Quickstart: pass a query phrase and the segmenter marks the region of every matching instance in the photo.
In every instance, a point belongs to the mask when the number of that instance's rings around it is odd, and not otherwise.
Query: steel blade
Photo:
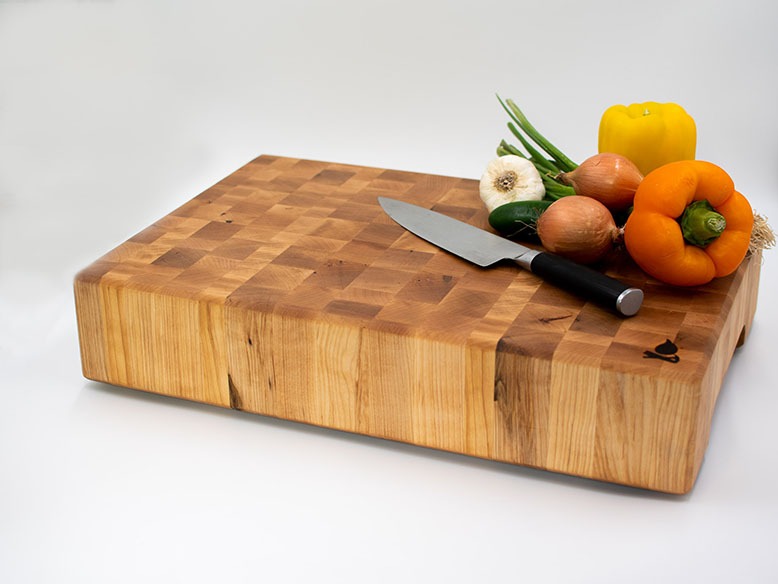
[[[507,259],[516,261],[527,268],[530,261],[538,252],[466,223],[440,213],[415,205],[387,197],[378,197],[379,204],[392,219],[407,230],[437,246],[482,267],[487,267],[499,261]]]

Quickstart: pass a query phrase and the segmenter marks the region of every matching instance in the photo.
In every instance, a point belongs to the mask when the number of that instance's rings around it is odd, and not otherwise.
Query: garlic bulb
[[[488,165],[481,179],[479,188],[480,196],[490,213],[496,208],[505,204],[516,201],[541,200],[545,194],[545,190],[541,176],[533,163],[526,159],[515,155],[505,155],[492,160]]]

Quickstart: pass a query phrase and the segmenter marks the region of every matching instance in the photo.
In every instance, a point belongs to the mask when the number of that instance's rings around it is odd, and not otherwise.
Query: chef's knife
[[[625,316],[631,316],[637,313],[643,300],[643,290],[627,286],[621,282],[585,266],[547,252],[532,249],[437,212],[398,200],[379,196],[379,204],[392,219],[407,230],[437,246],[482,267],[487,267],[502,260],[511,260],[553,284],[614,310]]]

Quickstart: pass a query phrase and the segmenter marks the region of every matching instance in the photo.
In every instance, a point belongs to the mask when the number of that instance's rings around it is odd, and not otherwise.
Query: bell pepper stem
[[[707,200],[701,200],[690,204],[685,210],[680,221],[684,239],[691,244],[696,246],[703,247],[709,244],[719,237],[726,228],[726,220],[721,214],[717,213]]]

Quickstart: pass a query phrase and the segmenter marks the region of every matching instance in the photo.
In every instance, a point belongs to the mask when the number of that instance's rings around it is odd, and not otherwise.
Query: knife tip
[[[387,210],[388,206],[392,204],[394,202],[396,202],[396,200],[388,197],[383,196],[379,196],[378,195],[377,200],[380,206],[385,210]]]

